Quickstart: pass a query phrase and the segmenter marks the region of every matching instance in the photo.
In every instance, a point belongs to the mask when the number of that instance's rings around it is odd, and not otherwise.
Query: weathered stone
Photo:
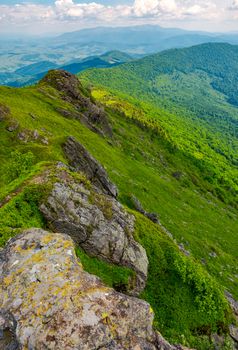
[[[70,164],[75,170],[84,172],[88,178],[96,187],[100,189],[105,193],[110,195],[114,197],[117,197],[118,192],[116,187],[110,180],[105,170],[97,160],[91,156],[87,150],[78,142],[72,137],[68,137],[67,141],[63,145],[63,149],[67,158],[68,158]]]
[[[75,256],[73,241],[66,235],[56,233],[52,234],[40,229],[30,229],[10,241],[6,247],[2,264],[2,269],[0,293],[1,297],[1,308],[11,313],[17,321],[16,335],[19,342],[26,349],[78,349],[82,350],[103,349],[156,349],[156,335],[152,329],[153,313],[146,302],[124,295],[106,287],[98,278],[85,272]]]
[[[146,253],[143,247],[133,239],[134,223],[134,216],[127,213],[116,199],[110,196],[98,193],[86,183],[82,182],[75,177],[73,177],[62,167],[57,170],[58,181],[54,184],[51,192],[41,205],[40,209],[48,222],[50,228],[57,232],[69,234],[74,240],[78,244],[91,256],[97,256],[109,262],[132,268],[136,273],[136,281],[131,292],[136,295],[142,291],[145,286],[148,266],[148,261]]]

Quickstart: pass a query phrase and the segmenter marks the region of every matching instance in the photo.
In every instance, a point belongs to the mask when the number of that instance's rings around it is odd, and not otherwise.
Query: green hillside
[[[141,297],[150,302],[155,314],[155,327],[171,341],[190,345],[199,350],[213,349],[211,333],[227,334],[231,318],[230,311],[224,295],[224,289],[228,290],[238,298],[237,237],[238,222],[233,189],[228,194],[220,184],[211,182],[207,176],[212,166],[219,168],[224,156],[216,152],[204,143],[203,153],[206,161],[194,156],[196,148],[192,148],[196,132],[200,133],[199,124],[195,124],[197,129],[189,136],[188,121],[184,124],[179,115],[167,112],[149,103],[141,105],[140,101],[130,98],[124,100],[101,89],[94,89],[92,98],[88,89],[80,87],[80,94],[94,102],[98,99],[104,103],[107,117],[112,127],[112,136],[102,135],[93,131],[74,117],[76,110],[74,105],[68,101],[66,94],[54,88],[54,79],[60,80],[60,73],[50,72],[51,86],[44,80],[34,87],[17,89],[5,87],[0,87],[0,134],[1,138],[0,153],[0,242],[3,246],[9,238],[18,233],[19,229],[31,227],[45,227],[45,223],[38,209],[38,204],[45,189],[37,182],[31,183],[32,178],[57,161],[67,162],[62,151],[62,145],[70,134],[84,145],[87,149],[107,170],[111,179],[119,187],[119,199],[126,208],[136,216],[136,228],[135,237],[146,249],[150,264],[147,285]],[[97,273],[109,285],[119,281],[124,273],[123,282],[129,274],[114,267],[105,267],[102,262],[93,260],[78,250],[78,253],[89,272]],[[133,196],[139,199],[146,211],[158,213],[162,225],[155,224],[134,210]],[[229,158],[224,163],[227,171],[235,171]],[[93,83],[102,74],[107,74],[103,71],[94,71]],[[166,121],[169,115],[171,123],[170,128],[166,128]],[[180,133],[175,145],[175,131]],[[182,128],[177,131],[180,119]],[[119,82],[115,79],[115,88]],[[188,137],[188,142],[182,135]]]
[[[238,47],[227,44],[206,44],[184,49],[167,51],[108,70],[90,70],[80,76],[92,84],[106,88],[143,109],[147,118],[157,120],[162,128],[168,133],[175,147],[196,159],[203,169],[204,175],[217,189],[217,194],[224,200],[232,203],[237,207],[238,174],[237,170],[238,160],[238,142],[237,138],[238,112],[236,105],[238,94],[236,79],[238,71]]]

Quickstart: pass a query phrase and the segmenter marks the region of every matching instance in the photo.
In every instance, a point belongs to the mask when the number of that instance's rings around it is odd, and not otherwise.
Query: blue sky
[[[109,26],[135,25],[146,24],[156,24],[168,27],[177,27],[191,30],[218,31],[238,31],[238,0],[0,0],[0,33],[20,33],[31,34],[60,33],[88,27],[102,26],[100,25]]]

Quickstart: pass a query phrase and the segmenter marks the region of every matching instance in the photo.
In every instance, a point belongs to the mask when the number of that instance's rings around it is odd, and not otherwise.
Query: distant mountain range
[[[62,67],[73,73],[77,73],[81,71],[92,67],[105,68],[113,64],[119,64],[128,60],[127,55],[135,59],[150,54],[173,48],[181,48],[211,42],[224,42],[232,44],[238,44],[238,33],[212,33],[196,31],[190,31],[174,28],[164,28],[154,25],[141,25],[143,26],[120,27],[104,27],[92,28],[63,34],[56,37],[39,38],[35,39],[24,38],[21,40],[6,39],[0,36],[0,84],[3,85],[23,86],[27,84],[31,84],[40,79],[49,69]],[[104,52],[117,52],[113,56],[108,58],[104,56]]]
[[[104,45],[113,49],[115,48],[126,52],[133,53],[144,54],[153,53],[167,49],[173,48],[177,48],[195,45],[207,42],[226,42],[234,44],[238,44],[238,34],[232,33],[225,34],[194,31],[189,31],[176,28],[166,28],[156,25],[142,25],[144,26],[121,27],[117,27],[113,28],[105,27],[87,29],[63,34],[54,40],[56,46],[60,45],[63,46],[71,43],[94,45]]]

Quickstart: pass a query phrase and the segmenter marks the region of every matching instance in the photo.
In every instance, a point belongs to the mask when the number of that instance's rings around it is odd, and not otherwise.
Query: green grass
[[[107,262],[101,260],[96,257],[91,257],[86,254],[80,247],[76,247],[76,255],[79,257],[84,269],[88,272],[92,274],[97,275],[107,286],[112,287],[123,292],[127,290],[128,285],[133,282],[134,275],[133,271],[128,268],[123,267],[111,264]]]

